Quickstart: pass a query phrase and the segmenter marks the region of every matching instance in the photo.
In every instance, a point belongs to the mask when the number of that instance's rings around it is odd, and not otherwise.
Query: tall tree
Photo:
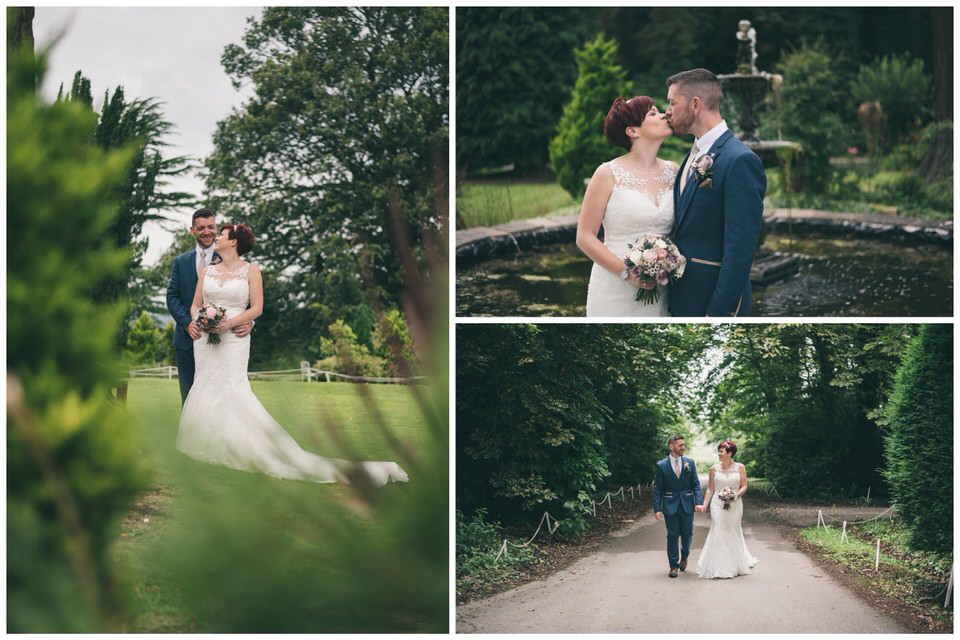
[[[593,30],[591,25],[593,10],[580,8],[485,7],[462,7],[457,9],[457,132],[456,157],[458,168],[465,171],[514,165],[518,172],[535,172],[544,169],[548,160],[547,147],[577,72],[573,53]]]
[[[953,137],[952,132],[953,110],[953,7],[932,7],[931,12],[933,56],[934,96],[934,121],[940,124],[917,170],[929,182],[952,172],[953,160]]]
[[[136,294],[136,305],[128,304],[128,322],[121,325],[117,338],[118,345],[124,346],[129,325],[144,311],[155,311],[157,306],[149,300],[149,294],[136,287],[137,277],[147,245],[147,239],[142,236],[143,226],[148,221],[165,219],[164,211],[189,207],[195,203],[194,195],[170,189],[170,180],[192,171],[193,165],[189,157],[170,155],[168,139],[173,130],[173,124],[164,118],[161,102],[153,98],[127,101],[122,87],[117,87],[112,94],[107,90],[92,139],[103,150],[133,147],[136,151],[128,167],[125,181],[116,187],[120,210],[105,235],[115,246],[130,251],[124,271],[104,278],[96,287],[93,294],[98,300],[131,302],[131,294]],[[69,93],[64,94],[62,84],[56,100],[82,104],[93,111],[92,87],[89,80],[78,70],[73,79]]]
[[[448,134],[448,15],[447,8],[342,7],[272,7],[250,23],[241,45],[228,45],[221,60],[235,87],[251,84],[254,97],[217,125],[213,154],[206,160],[208,203],[225,220],[242,220],[252,227],[258,242],[252,258],[263,266],[269,303],[257,325],[262,344],[253,357],[296,361],[317,355],[318,339],[335,320],[343,319],[364,343],[370,345],[376,322],[376,306],[400,307],[404,281],[392,240],[406,234],[421,259],[424,240],[442,229],[443,218],[436,215],[435,171],[444,171]]]

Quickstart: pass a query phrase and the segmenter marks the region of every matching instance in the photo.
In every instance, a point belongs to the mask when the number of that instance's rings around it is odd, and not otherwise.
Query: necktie
[[[683,192],[689,179],[692,175],[694,170],[694,165],[698,149],[695,142],[689,154],[689,158],[683,174],[681,178],[680,191]]]
[[[201,270],[206,267],[206,250],[202,249],[199,255],[200,260],[199,261],[197,269],[198,275]]]
[[[674,458],[674,470],[677,477],[679,478],[681,474],[680,465],[680,458]]]

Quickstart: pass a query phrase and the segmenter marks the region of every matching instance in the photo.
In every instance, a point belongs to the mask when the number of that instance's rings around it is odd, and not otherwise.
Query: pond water
[[[767,235],[764,248],[795,256],[799,262],[799,271],[784,280],[753,289],[753,316],[782,316],[953,316],[953,253],[949,248],[931,245],[917,245],[847,237],[806,235],[802,238],[772,233]],[[457,316],[584,316],[587,284],[592,264],[572,243],[539,246],[518,256],[488,260],[457,272]]]

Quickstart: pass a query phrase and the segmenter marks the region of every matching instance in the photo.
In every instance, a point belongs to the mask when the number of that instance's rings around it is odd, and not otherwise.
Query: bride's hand
[[[649,290],[655,288],[656,284],[641,279],[632,274],[628,276],[626,281],[632,285],[640,289]]]

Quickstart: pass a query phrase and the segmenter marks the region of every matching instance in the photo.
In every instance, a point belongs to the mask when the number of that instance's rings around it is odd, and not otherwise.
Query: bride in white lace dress
[[[733,457],[737,450],[736,444],[728,440],[721,443],[718,448],[719,463],[710,468],[708,487],[704,497],[705,504],[709,504],[711,521],[709,532],[698,560],[698,573],[701,578],[731,578],[752,573],[752,568],[760,562],[751,555],[746,545],[742,530],[743,503],[741,497],[747,491],[748,483],[744,465],[733,461]],[[737,495],[729,504],[730,509],[725,509],[720,494],[729,487]]]
[[[250,336],[238,337],[230,331],[231,327],[253,321],[262,313],[263,303],[262,279],[259,267],[239,258],[254,245],[253,233],[244,225],[225,225],[216,242],[216,251],[223,260],[201,271],[190,315],[195,318],[202,304],[211,303],[226,308],[226,320],[213,330],[220,335],[220,344],[209,344],[206,334],[193,342],[196,367],[195,379],[183,406],[177,439],[177,449],[199,461],[245,471],[262,473],[279,478],[322,482],[347,482],[351,474],[362,469],[373,484],[382,485],[390,481],[407,481],[407,474],[394,462],[353,462],[320,456],[304,451],[288,433],[273,419],[253,393],[247,375],[250,346]]]
[[[625,149],[629,152],[599,166],[588,184],[584,197],[577,230],[577,245],[594,262],[588,287],[586,313],[588,317],[616,316],[621,317],[667,316],[667,288],[660,286],[659,301],[652,303],[636,302],[637,288],[644,286],[635,276],[629,276],[623,259],[628,253],[628,243],[632,243],[649,233],[667,235],[671,232],[674,220],[673,185],[678,168],[675,163],[659,159],[657,154],[664,139],[672,134],[672,129],[649,97],[638,96],[628,100],[617,98],[604,121],[604,133],[611,143]],[[602,242],[597,237],[602,224],[604,238]]]

